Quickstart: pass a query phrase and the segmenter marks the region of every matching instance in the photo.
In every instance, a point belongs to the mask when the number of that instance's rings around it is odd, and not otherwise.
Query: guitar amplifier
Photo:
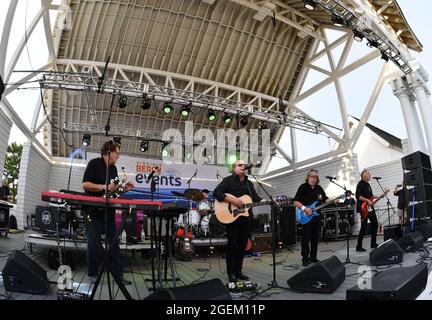
[[[272,252],[272,234],[270,233],[264,233],[260,234],[255,234],[253,237],[253,242],[254,246],[252,251],[257,252],[265,253]]]

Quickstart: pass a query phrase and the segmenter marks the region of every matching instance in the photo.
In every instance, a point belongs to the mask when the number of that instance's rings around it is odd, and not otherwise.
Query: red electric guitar
[[[360,211],[362,219],[363,220],[367,219],[368,215],[370,211],[374,210],[374,206],[380,199],[384,198],[389,191],[389,189],[385,189],[383,194],[376,198],[373,197],[369,199],[373,202],[372,205],[369,205],[368,202],[364,202],[362,203]]]

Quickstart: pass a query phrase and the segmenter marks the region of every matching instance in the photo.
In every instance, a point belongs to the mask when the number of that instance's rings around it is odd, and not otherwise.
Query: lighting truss
[[[246,116],[277,125],[290,127],[301,130],[317,134],[322,132],[323,123],[304,116],[294,108],[288,113],[283,112],[270,108],[263,108],[250,103],[245,103],[203,93],[193,92],[151,84],[138,82],[113,79],[106,79],[101,86],[98,77],[91,76],[89,73],[82,73],[50,71],[44,73],[40,82],[40,86],[44,89],[54,89],[120,95],[139,99],[145,94],[149,97],[153,97],[154,100],[182,105],[190,103],[192,107],[241,116]]]
[[[380,28],[374,26],[364,17],[358,13],[352,8],[340,0],[314,0],[318,4],[331,14],[336,15],[342,18],[347,22],[347,26],[351,26],[358,30],[364,37],[371,41],[375,41],[379,44],[377,48],[381,50],[404,74],[408,74],[412,72],[412,70],[407,59],[400,51],[390,40]]]

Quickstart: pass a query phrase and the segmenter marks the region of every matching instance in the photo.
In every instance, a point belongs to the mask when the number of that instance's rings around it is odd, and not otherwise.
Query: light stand
[[[375,181],[376,180],[382,191],[385,195],[385,197],[387,200],[387,207],[388,219],[388,223],[389,227],[391,225],[390,220],[390,207],[392,210],[394,215],[396,214],[394,209],[388,197],[379,181],[382,178],[374,177]]]
[[[272,202],[271,207],[271,213],[272,235],[272,259],[273,265],[272,263],[273,278],[268,288],[264,289],[264,290],[253,295],[250,299],[252,299],[272,289],[277,288],[283,289],[287,290],[292,291],[292,290],[286,287],[279,286],[276,279],[276,243],[275,234],[277,225],[276,222],[276,214],[279,209],[279,206],[260,181],[253,174],[251,169],[249,169],[249,173],[255,180],[270,200]]]
[[[349,252],[350,244],[349,245],[350,236],[352,229],[351,225],[348,219],[348,226],[349,226],[346,238],[347,242],[346,248],[347,252],[345,262],[343,263],[344,265],[349,264],[361,265],[360,263],[352,262],[351,261],[349,256]],[[349,195],[353,195],[352,191],[349,190],[345,187],[347,186],[343,186],[334,181],[336,179],[332,177],[327,177],[330,181],[332,183],[338,186],[344,190],[345,192],[345,196],[348,197]],[[338,219],[336,219],[336,224],[339,223]]]

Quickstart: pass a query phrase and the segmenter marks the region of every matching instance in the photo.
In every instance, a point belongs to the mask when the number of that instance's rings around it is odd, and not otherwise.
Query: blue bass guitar
[[[345,197],[345,193],[339,196],[331,199],[332,200],[321,205],[317,207],[318,201],[316,201],[310,205],[309,206],[305,206],[305,208],[309,208],[312,209],[312,214],[308,215],[303,211],[299,208],[296,209],[296,217],[297,221],[301,224],[305,224],[309,222],[312,218],[319,215],[317,211],[329,205],[334,203],[333,201],[337,199],[341,199]]]

